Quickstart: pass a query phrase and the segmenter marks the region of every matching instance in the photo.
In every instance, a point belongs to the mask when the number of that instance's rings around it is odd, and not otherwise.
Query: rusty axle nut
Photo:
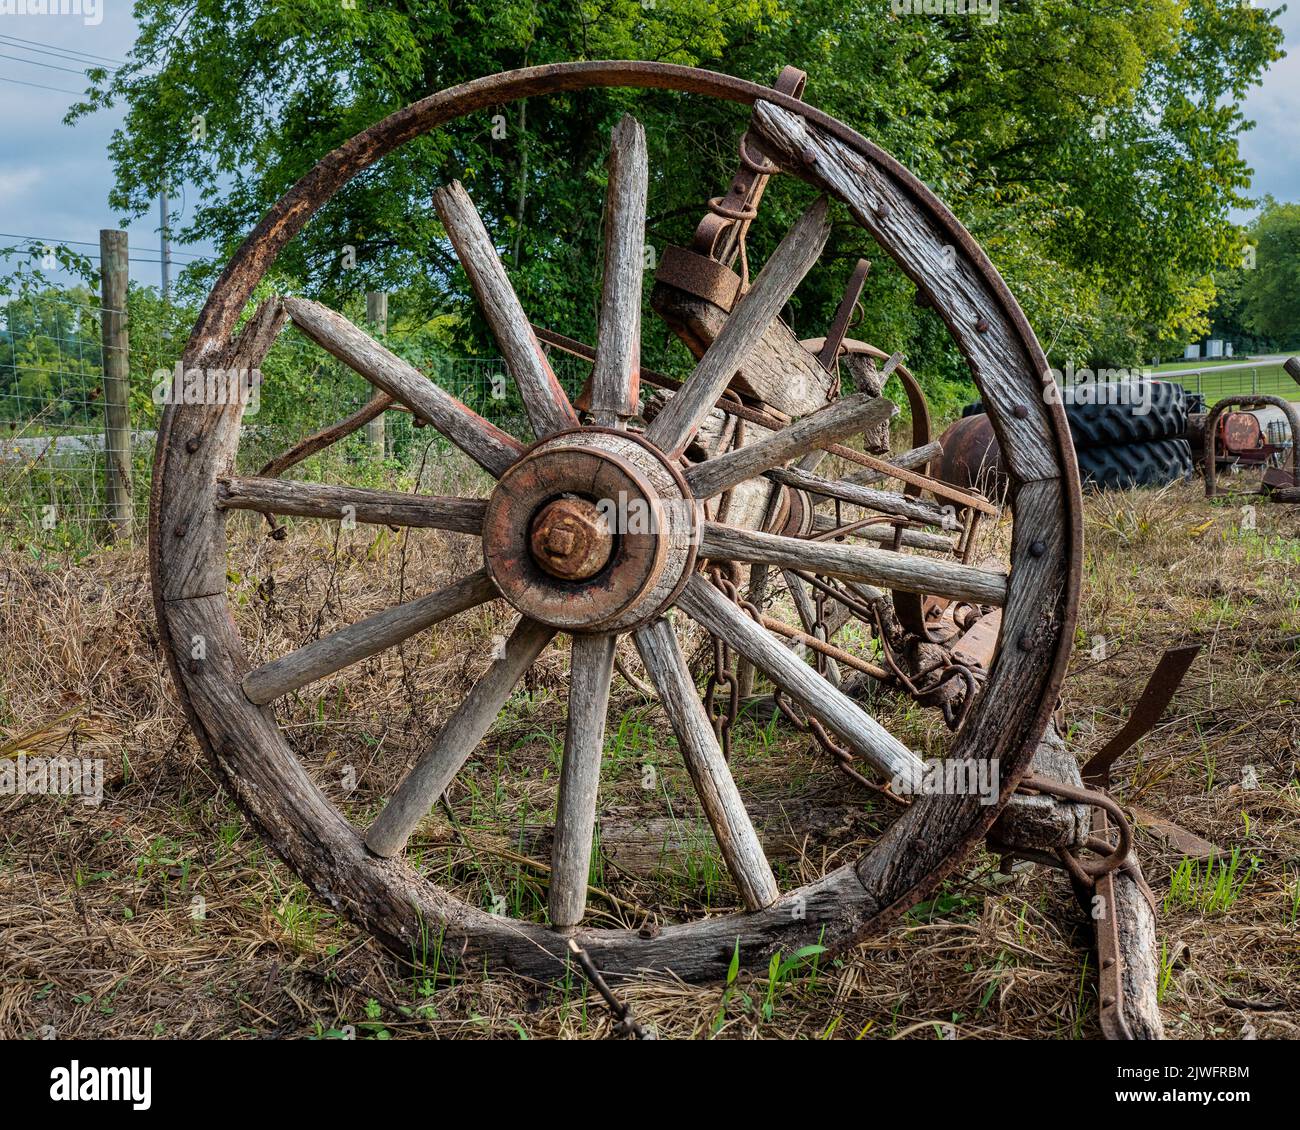
[[[530,534],[530,544],[532,555],[537,564],[549,574],[565,580],[586,580],[600,572],[609,561],[613,548],[613,536],[603,515],[597,507],[589,501],[574,497],[561,497],[545,505],[534,518]]]

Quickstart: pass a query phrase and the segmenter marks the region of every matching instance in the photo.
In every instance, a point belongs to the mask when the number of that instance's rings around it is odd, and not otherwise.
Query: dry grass
[[[0,1035],[110,1037],[315,1036],[354,1027],[363,1036],[606,1036],[610,1017],[581,981],[544,985],[478,970],[412,972],[308,894],[237,813],[185,727],[155,637],[142,553],[106,551],[78,565],[14,551],[0,556],[0,747],[56,749],[108,760],[105,803],[0,796]],[[1300,915],[1300,795],[1294,766],[1300,720],[1295,694],[1300,640],[1300,511],[1260,505],[1250,532],[1233,506],[1208,507],[1195,487],[1093,498],[1088,505],[1089,561],[1075,668],[1063,700],[1081,758],[1115,729],[1163,647],[1194,639],[1206,644],[1169,719],[1117,766],[1118,792],[1239,853],[1244,880],[1225,910],[1159,841],[1140,839],[1144,867],[1165,908],[1164,1018],[1171,1037],[1240,1037],[1247,1022],[1261,1038],[1300,1036],[1296,933]],[[1096,1037],[1086,924],[1061,876],[1036,870],[1003,877],[983,852],[964,863],[962,878],[896,928],[832,963],[809,960],[779,979],[742,972],[732,987],[642,977],[619,985],[640,1019],[665,1037]],[[355,822],[367,821],[473,677],[505,626],[491,611],[471,612],[289,700],[280,718],[313,777]],[[545,901],[545,873],[530,863],[529,830],[553,813],[566,657],[550,650],[414,845],[418,863],[465,899],[529,914]],[[408,543],[390,533],[299,524],[279,543],[244,515],[232,540],[231,595],[251,654],[263,659],[473,567],[472,541],[424,532]],[[885,815],[857,797],[797,733],[747,722],[737,740],[737,774],[748,797],[859,804],[859,812],[782,862],[784,882],[819,874],[871,839]],[[693,803],[662,716],[620,683],[616,714],[624,728],[607,743],[602,811],[691,815]],[[701,849],[649,879],[600,869],[593,919],[609,925],[729,908],[735,897],[714,853]],[[932,716],[884,702],[881,718],[919,749],[941,750],[946,734]],[[654,790],[643,789],[644,765],[656,767]],[[1106,639],[1106,659],[1092,658],[1096,636]]]

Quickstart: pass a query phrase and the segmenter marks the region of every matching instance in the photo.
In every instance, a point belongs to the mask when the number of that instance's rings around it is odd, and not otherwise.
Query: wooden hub
[[[587,428],[558,434],[538,444],[502,476],[489,501],[483,531],[484,560],[489,573],[507,601],[529,618],[569,631],[627,631],[659,613],[683,581],[694,551],[697,506],[679,475],[656,449],[630,433]]]
[[[533,519],[530,542],[533,559],[546,572],[557,578],[573,581],[590,579],[602,570],[610,559],[614,546],[614,536],[604,513],[592,502],[576,496],[564,496],[546,504]]]

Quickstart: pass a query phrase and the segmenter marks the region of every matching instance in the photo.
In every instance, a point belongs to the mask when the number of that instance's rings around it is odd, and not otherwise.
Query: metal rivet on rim
[[[185,447],[186,451],[192,454],[196,452],[201,445],[201,439],[198,435],[190,437],[186,442]]]
[[[877,218],[881,220],[889,219],[892,210],[888,204],[882,201],[876,205],[874,211]]]
[[[173,535],[179,538],[184,537],[187,531],[187,527],[183,522],[175,526],[173,530]]]
[[[1105,997],[1102,1001],[1102,1006],[1105,1008],[1113,1007],[1115,1003],[1115,999],[1112,997]]]
[[[1026,634],[1020,637],[1018,643],[1020,650],[1025,651],[1030,651],[1034,649],[1035,643],[1030,635]]]
[[[1105,958],[1101,966],[1105,969],[1110,969],[1114,964],[1114,958]]]
[[[1043,541],[1039,540],[1031,543],[1029,550],[1032,557],[1041,557],[1046,551],[1046,545]]]
[[[980,317],[976,324],[975,328],[977,332],[982,334],[987,332],[990,328],[990,323],[985,318]]]
[[[1029,410],[1025,405],[1021,404],[1015,406],[1013,410],[1013,415],[1019,419],[1024,419],[1028,417],[1029,413]]]

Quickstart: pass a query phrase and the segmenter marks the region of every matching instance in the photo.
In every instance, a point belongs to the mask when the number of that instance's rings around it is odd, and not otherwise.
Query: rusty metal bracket
[[[1098,965],[1099,1021],[1104,1039],[1111,1041],[1131,1041],[1134,1037],[1126,1018],[1124,1006],[1123,961],[1118,915],[1114,910],[1116,904],[1114,872],[1108,872],[1096,879],[1093,894],[1100,899],[1105,911],[1100,917],[1092,917]],[[1098,812],[1098,830],[1104,838],[1107,832],[1105,810]],[[1090,914],[1092,906],[1085,904]]]
[[[1083,781],[1101,788],[1109,788],[1111,767],[1118,758],[1155,727],[1180,686],[1186,674],[1202,647],[1199,643],[1168,649],[1161,658],[1124,725],[1081,769]]]
[[[758,206],[770,176],[777,169],[766,153],[747,131],[740,141],[740,166],[725,196],[709,200],[710,213],[703,218],[697,228],[692,243],[692,249],[699,254],[729,267],[741,250],[750,224],[757,214]],[[806,72],[792,66],[785,66],[774,85],[775,92],[801,99],[807,78]]]

